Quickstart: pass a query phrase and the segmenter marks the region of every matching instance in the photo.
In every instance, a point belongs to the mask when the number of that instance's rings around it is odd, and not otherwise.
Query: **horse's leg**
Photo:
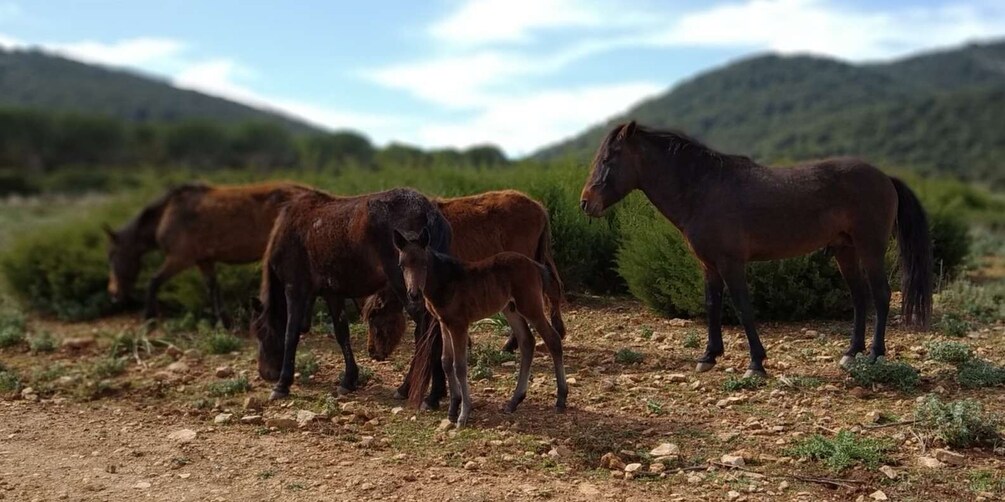
[[[876,319],[875,328],[870,355],[870,360],[874,361],[885,356],[885,333],[891,294],[888,280],[885,273],[884,256],[885,241],[880,245],[875,245],[870,249],[862,251],[862,263],[871,292],[876,312]]]
[[[763,367],[763,361],[766,357],[766,352],[760,340],[754,323],[753,310],[750,300],[745,274],[745,264],[741,262],[734,262],[719,267],[734,304],[740,312],[742,322],[748,343],[751,360],[744,378],[755,376],[766,377],[767,375]]]
[[[342,352],[345,366],[344,376],[336,392],[343,395],[357,390],[359,372],[351,345],[351,339],[348,324],[344,312],[344,299],[326,292],[324,297],[333,325],[333,332]]]
[[[867,313],[867,305],[869,296],[868,287],[864,279],[855,248],[851,246],[842,246],[834,249],[836,260],[843,277],[849,288],[853,302],[854,316],[850,347],[841,359],[840,365],[847,369],[857,354],[865,351],[865,342],[864,338]]]
[[[461,428],[466,425],[472,409],[472,403],[468,378],[468,330],[466,325],[455,330],[451,329],[449,334],[453,352],[454,379],[460,394],[460,410],[456,420],[456,427]],[[455,407],[456,397],[451,396],[451,408]]]
[[[279,378],[270,397],[270,400],[282,399],[289,395],[295,372],[295,358],[305,316],[308,311],[312,299],[310,294],[292,284],[287,284],[285,290],[287,306],[287,317],[282,367]]]
[[[503,313],[513,331],[513,337],[517,339],[518,346],[520,350],[520,362],[517,385],[511,399],[504,408],[504,412],[512,413],[525,398],[529,382],[530,371],[533,358],[534,340],[526,321],[514,308],[511,303],[504,308]]]
[[[510,324],[511,328],[511,332],[509,337],[504,345],[501,350],[505,352],[513,353],[519,346],[519,340],[514,328],[513,329],[512,324]]]
[[[724,353],[721,324],[722,314],[723,288],[723,279],[716,270],[705,268],[705,301],[708,324],[708,333],[706,350],[704,354],[698,361],[696,367],[696,372],[705,372],[710,370],[716,365],[716,358]]]
[[[224,311],[222,296],[217,277],[214,262],[202,262],[198,264],[201,273],[206,283],[211,300],[215,320],[223,324],[225,328],[231,328],[231,321]]]
[[[145,309],[145,319],[151,319],[157,317],[158,312],[157,301],[157,296],[159,289],[165,282],[178,273],[192,265],[169,254],[149,283],[147,291]]]
[[[448,408],[448,420],[453,423],[456,422],[459,414],[459,406],[461,402],[461,395],[455,372],[456,370],[454,362],[454,346],[448,332],[451,329],[441,324],[441,329],[445,339],[442,344],[441,363],[446,380],[449,385],[450,397],[450,402]]]
[[[562,413],[566,408],[566,404],[568,392],[568,387],[564,370],[562,337],[554,328],[550,323],[542,311],[540,312],[532,313],[530,320],[534,327],[542,338],[553,360],[557,391],[556,410]]]

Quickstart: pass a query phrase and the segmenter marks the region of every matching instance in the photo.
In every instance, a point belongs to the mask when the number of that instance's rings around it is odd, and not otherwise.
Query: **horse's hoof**
[[[743,378],[757,378],[766,379],[767,375],[766,371],[762,370],[753,369],[749,369],[744,373]]]
[[[839,365],[846,370],[850,369],[855,359],[854,356],[849,355],[845,355],[839,360]]]
[[[715,367],[715,363],[703,362],[698,362],[695,369],[696,372],[701,373],[707,372],[711,370]]]
[[[512,403],[513,402],[508,402],[503,408],[503,413],[507,414],[511,414],[515,412],[517,407],[517,405]]]
[[[563,403],[559,403],[561,404],[557,404],[555,410],[557,414],[564,414],[567,408],[565,404]]]
[[[344,386],[340,385],[336,390],[337,394],[340,396],[345,396],[355,391]]]
[[[455,427],[457,430],[464,428],[466,425],[468,420],[467,417],[463,418],[463,419],[459,418],[456,420]]]
[[[270,395],[269,401],[275,401],[284,399],[289,396],[289,391],[273,390]]]

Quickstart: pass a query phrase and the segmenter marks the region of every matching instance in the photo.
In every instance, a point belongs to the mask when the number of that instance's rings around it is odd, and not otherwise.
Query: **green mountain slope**
[[[858,155],[879,163],[956,175],[965,179],[987,181],[997,185],[1005,184],[1005,106],[1005,41],[916,56],[884,64],[855,65],[830,59],[802,56],[785,57],[770,55],[747,59],[698,76],[656,97],[638,104],[624,114],[534,155],[540,159],[570,156],[582,160],[589,159],[606,131],[614,124],[631,118],[650,126],[680,128],[727,152],[746,154],[765,162],[800,160],[831,155]]]
[[[308,132],[316,129],[302,121],[276,113],[251,107],[197,92],[179,89],[163,81],[125,71],[81,63],[37,51],[0,51],[0,107],[26,108],[50,111],[96,114],[137,122],[170,122],[191,119],[206,119],[225,123],[266,122],[279,124],[293,132]]]

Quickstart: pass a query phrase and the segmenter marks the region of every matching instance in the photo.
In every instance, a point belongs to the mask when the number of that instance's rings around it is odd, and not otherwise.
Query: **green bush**
[[[973,357],[973,352],[969,345],[960,342],[950,341],[936,341],[926,344],[928,351],[928,357],[933,360],[945,363],[957,365],[970,361]]]
[[[0,314],[0,348],[12,347],[21,344],[25,338],[25,320],[24,315],[17,311],[2,311]]]
[[[295,362],[296,373],[298,373],[301,384],[304,384],[310,381],[311,377],[320,369],[320,364],[317,358],[313,352],[308,351],[298,354],[297,354]]]
[[[117,376],[125,372],[127,361],[127,359],[123,357],[119,357],[109,356],[94,363],[91,369],[92,374],[97,378],[104,379]]]
[[[951,312],[945,312],[936,323],[935,328],[947,336],[962,337],[966,335],[971,329],[970,323],[963,319],[958,314]]]
[[[951,282],[938,296],[937,305],[945,312],[943,317],[950,316],[951,328],[954,334],[970,330],[969,319],[984,323],[993,323],[998,321],[1005,320],[1005,281],[1000,280],[977,284],[965,279],[961,279]]]
[[[49,331],[43,331],[36,334],[29,339],[29,348],[34,353],[49,353],[55,351],[56,347],[56,340]]]
[[[933,243],[933,261],[934,273],[946,279],[951,279],[957,275],[970,251],[971,239],[968,231],[969,227],[961,212],[948,209],[933,210],[928,213],[930,233]]]
[[[734,392],[740,390],[753,390],[764,386],[766,383],[764,379],[758,376],[748,377],[743,377],[739,378],[731,375],[722,385],[723,390],[729,392]]]
[[[616,352],[614,359],[617,363],[626,365],[641,364],[644,360],[645,357],[643,353],[627,348],[622,348]]]
[[[981,388],[1005,385],[1005,368],[1000,367],[982,359],[972,359],[959,364],[956,377],[957,381],[962,387],[969,388]]]
[[[226,331],[218,330],[211,330],[213,331],[199,333],[203,337],[202,345],[205,351],[210,354],[228,354],[240,350],[243,345],[243,341],[234,335]]]
[[[980,402],[968,399],[958,401],[944,402],[934,395],[930,395],[916,408],[915,415],[921,426],[931,431],[951,447],[964,448],[979,445],[994,445],[1001,438],[999,430],[1003,424],[999,417],[985,413]]]
[[[899,361],[888,361],[884,360],[871,362],[867,356],[859,354],[850,366],[849,371],[853,379],[861,386],[868,387],[877,384],[888,385],[902,391],[909,391],[915,389],[920,382],[919,372],[914,368],[905,362]]]
[[[207,387],[208,394],[214,397],[228,397],[248,392],[252,389],[251,385],[247,378],[242,376],[235,379],[225,380],[211,383]]]
[[[8,370],[0,371],[0,393],[8,394],[18,392],[21,388],[21,381],[17,374]]]
[[[804,458],[809,458],[823,461],[832,470],[838,472],[857,463],[862,463],[871,468],[875,467],[885,460],[884,452],[889,449],[890,445],[871,438],[857,438],[852,432],[842,430],[832,439],[816,434],[801,441],[789,450],[789,454]]]

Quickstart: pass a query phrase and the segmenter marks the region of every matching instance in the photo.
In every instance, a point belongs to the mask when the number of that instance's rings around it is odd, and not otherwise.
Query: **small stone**
[[[734,500],[738,499],[741,495],[739,492],[734,490],[730,490],[727,494],[728,501],[729,500]]]
[[[595,485],[585,482],[578,485],[578,489],[581,494],[587,496],[596,496],[600,494],[599,489]]]
[[[673,443],[662,443],[650,451],[650,455],[654,457],[658,457],[674,455],[679,455],[680,453],[679,447]]]
[[[220,366],[215,369],[215,376],[218,378],[228,378],[234,375],[234,370],[229,366]]]
[[[676,374],[671,374],[667,376],[667,380],[671,383],[686,382],[687,378],[685,374],[678,373]]]
[[[132,486],[134,487],[132,488],[139,489],[144,489],[142,490],[148,489],[152,486],[150,482],[146,481],[141,481]]]
[[[737,467],[745,467],[745,462],[742,456],[726,454],[721,457],[721,463],[732,466]]]
[[[188,365],[184,362],[180,361],[176,361],[167,366],[167,371],[174,373],[187,373],[190,369]]]
[[[36,392],[35,391],[32,387],[26,387],[21,390],[21,394],[22,398],[26,399],[30,399],[31,396],[35,396]]]
[[[469,461],[464,464],[464,469],[467,470],[471,471],[478,470],[479,466],[477,462],[473,461]]]
[[[667,324],[672,327],[686,327],[692,323],[692,321],[685,319],[677,318],[667,320]]]
[[[249,396],[244,400],[243,407],[244,411],[260,411],[263,406],[263,402],[260,398],[253,396]]]
[[[782,481],[779,485],[779,489],[780,491],[784,491],[788,489],[789,487],[789,483],[786,481]]]
[[[887,496],[883,491],[879,490],[878,490],[870,494],[870,498],[875,499],[873,500],[884,501],[889,500]]]
[[[184,351],[184,356],[189,359],[198,360],[202,358],[202,354],[196,349],[192,348]]]
[[[317,419],[318,415],[317,413],[307,410],[299,410],[296,415],[296,421],[299,427],[305,427]]]
[[[935,449],[935,458],[940,461],[947,464],[958,466],[965,464],[965,456],[959,453],[944,449]]]
[[[88,348],[95,344],[95,338],[91,337],[74,337],[72,338],[67,338],[62,341],[61,346],[66,349],[73,350],[80,350]]]
[[[263,417],[260,415],[246,415],[240,418],[240,423],[248,425],[257,425],[263,423]]]
[[[922,467],[932,469],[938,469],[944,467],[943,463],[937,459],[932,457],[923,456],[917,459],[918,464]]]
[[[182,429],[173,432],[168,435],[168,439],[172,440],[180,444],[184,444],[189,443],[193,441],[197,438],[197,432],[191,429]]]
[[[888,465],[884,465],[879,468],[879,471],[885,475],[889,479],[893,480],[897,479],[898,475],[897,471],[892,467]]]
[[[393,415],[397,415],[403,411],[404,409],[403,407],[399,406],[391,409],[391,414]]]
[[[452,424],[449,419],[442,419],[438,425],[437,428],[438,431],[445,431],[451,428]]]
[[[656,463],[651,464],[649,467],[649,471],[655,473],[660,473],[664,471],[666,467],[663,463],[656,462]]]
[[[640,463],[629,463],[631,464],[627,464],[624,468],[625,473],[634,473],[642,468],[642,464]]]
[[[229,413],[219,413],[214,419],[214,424],[220,425],[224,425],[230,423],[233,418],[233,414]]]
[[[191,477],[191,473],[181,473],[177,476],[181,479],[187,479]]]
[[[553,448],[548,452],[548,456],[554,459],[563,458],[567,458],[572,456],[572,451],[568,448],[564,446],[560,445]]]
[[[865,419],[866,424],[878,424],[882,419],[882,414],[877,410],[872,410],[866,414]]]
[[[275,428],[281,430],[288,430],[296,428],[299,425],[295,419],[288,417],[273,417],[265,420],[265,425],[270,428]]]
[[[806,329],[805,334],[807,337],[815,337],[819,336],[819,332],[815,330],[807,330]]]
[[[614,453],[610,452],[605,454],[601,457],[600,464],[601,468],[613,470],[623,470],[625,467],[625,463]]]

